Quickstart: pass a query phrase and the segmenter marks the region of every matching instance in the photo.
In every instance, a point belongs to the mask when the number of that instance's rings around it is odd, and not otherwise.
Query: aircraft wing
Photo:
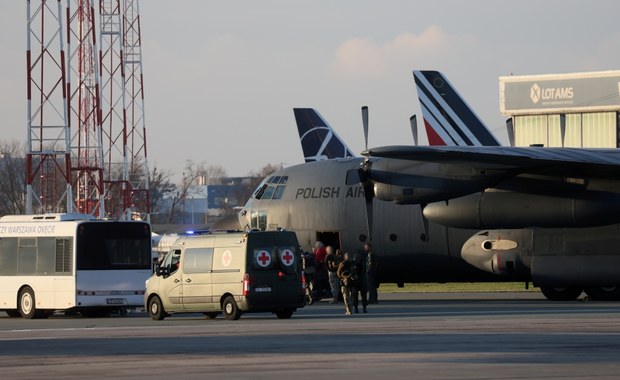
[[[534,174],[553,175],[583,176],[616,179],[620,178],[620,149],[549,148],[537,147],[457,147],[387,146],[370,149],[362,154],[371,157],[376,157],[423,162],[440,163],[446,165],[454,164],[460,167],[468,167],[479,168],[488,165],[494,167],[503,167],[516,174],[530,173]]]

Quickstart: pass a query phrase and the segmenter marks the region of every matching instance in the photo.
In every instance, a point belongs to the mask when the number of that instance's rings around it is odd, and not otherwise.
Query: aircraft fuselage
[[[239,214],[241,225],[252,228],[276,229],[280,228],[295,231],[303,250],[309,250],[322,233],[337,233],[338,244],[344,251],[357,252],[368,237],[364,193],[361,185],[346,185],[347,172],[360,166],[363,158],[348,158],[315,162],[290,167],[277,171],[263,181],[256,193],[265,185],[273,187],[273,191],[266,189],[261,195],[268,194],[267,199],[263,196],[253,196]],[[380,258],[379,275],[382,283],[501,281],[508,279],[478,269],[461,259],[461,246],[478,231],[446,227],[438,224],[425,222],[419,205],[401,205],[375,199],[373,205],[372,241],[375,251]],[[510,278],[510,280],[526,280],[528,276],[521,278]]]

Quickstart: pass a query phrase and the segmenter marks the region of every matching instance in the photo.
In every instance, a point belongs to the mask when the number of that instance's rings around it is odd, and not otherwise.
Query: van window
[[[297,258],[295,254],[295,248],[291,246],[284,246],[278,247],[276,249],[278,253],[278,260],[282,269],[289,271],[295,271],[296,266],[297,262]]]
[[[242,256],[240,247],[217,247],[215,251],[213,262],[213,271],[236,271],[240,270],[242,262]]]
[[[272,247],[265,247],[259,248],[254,249],[253,256],[254,258],[253,263],[253,267],[257,269],[270,269],[274,267],[275,262]]]
[[[212,268],[213,248],[186,248],[184,255],[184,272],[189,274],[192,273],[202,273],[211,272]]]
[[[181,250],[177,249],[178,250],[173,250],[168,253],[164,259],[163,263],[161,265],[162,268],[166,268],[168,269],[168,273],[170,274],[174,272],[178,269],[178,265],[180,260]]]

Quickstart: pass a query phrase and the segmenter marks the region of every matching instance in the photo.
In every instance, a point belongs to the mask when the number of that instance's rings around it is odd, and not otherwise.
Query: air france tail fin
[[[303,152],[305,158],[305,162],[309,162],[337,158],[354,157],[353,153],[332,128],[322,117],[317,111],[311,108],[294,108],[294,112]]]
[[[430,145],[465,146],[500,146],[501,144],[444,76],[438,71],[413,71],[425,127]]]

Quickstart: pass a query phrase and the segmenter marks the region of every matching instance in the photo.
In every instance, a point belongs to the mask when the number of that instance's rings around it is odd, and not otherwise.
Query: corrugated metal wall
[[[594,113],[586,113],[566,114],[564,146],[561,141],[560,114],[515,116],[514,120],[515,146],[528,146],[534,144],[542,144],[547,147],[578,147],[601,148],[615,148],[617,140],[616,112],[598,112]]]

